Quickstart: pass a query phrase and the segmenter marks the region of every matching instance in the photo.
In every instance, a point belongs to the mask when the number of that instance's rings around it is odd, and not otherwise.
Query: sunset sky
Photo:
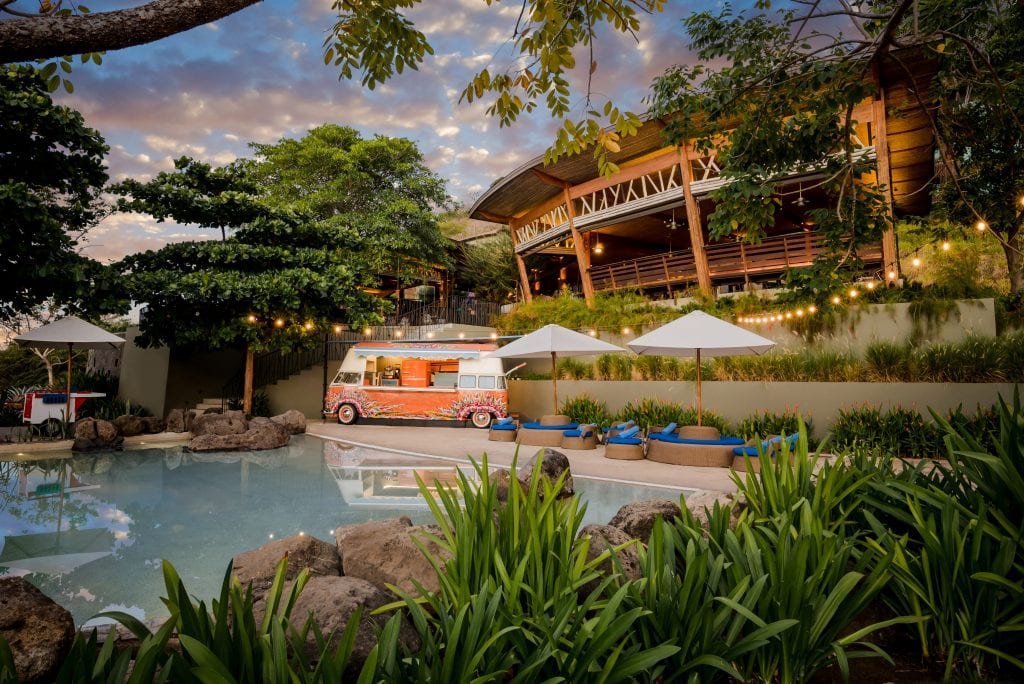
[[[111,181],[132,177],[144,180],[172,167],[172,160],[185,154],[218,166],[249,154],[248,142],[270,143],[285,137],[300,138],[309,129],[323,123],[350,125],[366,136],[377,134],[408,137],[417,143],[431,169],[447,180],[449,193],[468,207],[493,181],[546,149],[557,125],[543,112],[504,130],[485,114],[486,102],[458,103],[459,94],[472,75],[488,63],[506,67],[513,57],[510,39],[520,5],[509,1],[488,7],[484,0],[428,0],[409,15],[427,35],[436,52],[419,71],[409,71],[371,92],[357,82],[339,81],[336,69],[323,64],[322,41],[334,19],[329,0],[268,0],[222,20],[158,42],[106,54],[102,66],[80,65],[73,71],[74,95],[56,94],[55,99],[82,112],[88,125],[101,131],[111,148],[108,158]],[[669,1],[666,13],[645,18],[639,41],[609,32],[596,45],[595,97],[611,96],[623,107],[641,111],[651,80],[669,65],[689,60],[680,17],[709,3]],[[85,253],[104,262],[171,241],[213,236],[196,228],[156,222],[147,216],[118,213],[91,231]],[[89,3],[93,12],[138,4],[139,0]]]

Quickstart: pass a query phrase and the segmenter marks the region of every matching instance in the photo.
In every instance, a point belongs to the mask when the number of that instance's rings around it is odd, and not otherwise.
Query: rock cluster
[[[206,413],[196,416],[192,423],[192,439],[188,448],[194,452],[217,451],[256,450],[276,449],[287,444],[291,435],[305,431],[305,418],[300,412],[292,411],[270,418],[257,417],[247,421],[242,411],[226,411],[219,413]]]
[[[87,451],[105,449],[112,449],[120,447],[124,440],[123,436],[119,434],[114,424],[108,421],[87,418],[76,421],[74,428],[74,443],[72,447],[72,451]]]

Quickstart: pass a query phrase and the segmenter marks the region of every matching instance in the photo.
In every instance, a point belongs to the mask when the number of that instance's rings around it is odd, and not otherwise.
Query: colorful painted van
[[[486,358],[486,354],[497,349],[494,344],[443,343],[361,342],[354,345],[347,354],[324,400],[325,415],[337,416],[339,423],[351,424],[360,418],[437,420],[442,421],[471,421],[476,428],[488,428],[494,419],[506,417],[508,413],[506,377],[501,359]]]

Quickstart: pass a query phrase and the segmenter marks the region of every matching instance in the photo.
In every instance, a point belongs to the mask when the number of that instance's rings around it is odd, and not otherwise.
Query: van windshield
[[[354,385],[360,384],[362,374],[358,372],[340,371],[339,372],[334,381],[335,384]]]
[[[479,376],[479,382],[478,387],[481,389],[495,389],[496,383],[496,378],[493,376]]]

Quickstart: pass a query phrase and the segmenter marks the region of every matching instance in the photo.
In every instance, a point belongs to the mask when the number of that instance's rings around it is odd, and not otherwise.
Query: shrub
[[[649,381],[662,379],[664,375],[664,357],[644,355],[639,355],[633,362],[633,366],[639,374],[641,379]]]
[[[877,407],[865,406],[861,408],[841,409],[831,431],[832,440],[831,445],[837,452],[846,453],[855,449],[864,449],[871,452],[900,457],[935,457],[944,451],[938,427],[927,420],[915,410],[896,406],[884,411]]]
[[[567,379],[578,380],[593,379],[593,365],[571,358],[564,358],[558,361],[558,367],[559,377]]]
[[[605,403],[591,398],[585,394],[565,401],[560,408],[560,413],[568,416],[572,422],[581,423],[592,423],[600,426],[607,425],[611,422]]]
[[[610,364],[610,380],[627,381],[632,380],[633,362],[632,358],[624,354],[612,354]]]
[[[91,417],[100,420],[110,421],[122,415],[151,416],[151,412],[141,405],[133,404],[126,400],[109,397],[87,399],[83,402],[81,408],[77,414],[79,418]]]
[[[614,420],[618,422],[632,420],[644,430],[657,426],[664,426],[672,422],[682,425],[697,425],[697,412],[695,408],[690,406],[684,407],[676,403],[657,399],[646,398],[637,403],[628,402],[616,415]],[[702,414],[702,424],[707,426],[716,427],[725,435],[728,431],[728,425],[724,419],[716,413],[704,410]]]
[[[761,413],[755,413],[745,418],[738,426],[736,432],[745,439],[764,438],[770,435],[793,435],[799,431],[801,416],[794,410],[787,410],[782,413],[774,413],[767,410]],[[813,431],[813,425],[811,419],[803,419],[809,439]]]
[[[864,361],[867,378],[872,381],[883,382],[912,382],[914,361],[912,348],[907,344],[899,344],[888,341],[877,341],[871,343],[865,348]]]
[[[611,380],[613,375],[612,367],[613,359],[617,356],[613,354],[604,354],[599,356],[594,366],[595,374],[595,379],[602,380]]]

